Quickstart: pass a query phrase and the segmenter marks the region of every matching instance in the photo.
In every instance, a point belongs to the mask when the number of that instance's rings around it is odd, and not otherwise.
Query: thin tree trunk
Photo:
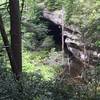
[[[2,19],[1,14],[0,16],[0,29],[1,35],[3,39],[4,44],[9,58],[12,69],[13,72],[17,80],[19,79],[18,72],[16,71],[18,71],[17,67],[14,56],[13,55],[11,48],[9,44],[9,43],[6,32],[5,31],[4,25]]]
[[[17,73],[18,71],[21,75],[22,69],[22,55],[21,40],[21,19],[19,5],[19,0],[9,0],[10,14],[11,29],[11,46],[12,52],[13,54],[18,68],[16,69],[18,70]]]

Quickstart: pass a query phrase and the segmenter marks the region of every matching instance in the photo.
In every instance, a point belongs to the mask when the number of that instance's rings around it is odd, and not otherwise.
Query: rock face
[[[84,42],[83,43],[82,34],[78,27],[77,27],[73,25],[64,25],[64,30],[63,32],[65,40],[64,39],[65,51],[65,55],[69,55],[70,63],[70,75],[74,78],[82,75],[82,71],[85,69],[89,68],[93,68],[91,69],[95,68],[95,67],[99,60],[97,59],[100,59],[100,53],[99,53],[100,51],[100,48],[96,48],[97,47],[92,46],[88,43],[86,42],[88,41]],[[63,24],[62,23],[62,10],[56,11],[51,12],[46,9],[43,12],[43,18],[49,21],[50,21],[55,24],[59,26],[59,28],[61,28]],[[66,73],[66,68],[68,72],[68,66],[69,66],[68,62],[66,60],[66,65],[67,67],[65,67],[65,71],[62,73]],[[99,52],[96,51],[97,49],[99,50]],[[62,35],[61,32],[60,34]]]

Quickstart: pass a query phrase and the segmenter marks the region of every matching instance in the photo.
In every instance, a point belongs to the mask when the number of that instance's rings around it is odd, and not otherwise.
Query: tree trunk
[[[2,19],[1,14],[0,17],[0,29],[1,35],[3,39],[4,44],[9,58],[12,70],[17,80],[19,79],[18,73],[17,70],[18,72],[17,67],[15,60],[15,59],[10,46],[9,43],[6,32],[5,31],[4,25]]]
[[[18,71],[16,72],[19,72],[19,76],[21,74],[22,70],[22,55],[21,40],[21,20],[20,11],[19,4],[19,0],[9,0],[10,14],[11,29],[11,46],[12,52],[13,54],[18,68],[17,69]]]

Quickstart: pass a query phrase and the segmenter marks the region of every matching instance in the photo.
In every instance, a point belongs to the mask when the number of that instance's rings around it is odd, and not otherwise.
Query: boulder
[[[95,45],[91,45],[91,43],[87,43],[89,42],[82,39],[83,34],[80,30],[80,28],[74,25],[70,25],[64,24],[64,28],[63,32],[65,40],[64,41],[65,48],[63,49],[66,51],[66,48],[69,52],[65,52],[66,56],[67,55],[69,55],[70,63],[70,73],[72,77],[77,77],[81,75],[83,70],[88,68],[93,68],[91,69],[95,68],[95,67],[100,59],[100,48],[95,47]],[[62,29],[62,24],[63,26],[62,19],[62,10],[52,11],[47,10],[49,9],[44,9],[43,12],[43,18],[51,22],[52,22],[57,25]],[[68,61],[66,61],[65,70],[66,68],[68,72]],[[72,55],[70,57],[69,53]],[[65,73],[66,73],[66,71],[62,72]],[[62,34],[61,32],[60,34]]]

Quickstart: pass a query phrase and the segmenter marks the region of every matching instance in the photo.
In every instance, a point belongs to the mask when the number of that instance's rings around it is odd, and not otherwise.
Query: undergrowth
[[[43,59],[46,57],[48,57],[48,53],[47,51],[29,52],[24,51],[23,54],[23,72],[20,81],[16,81],[13,76],[9,67],[0,67],[0,100],[99,100],[99,94],[98,92],[97,99],[93,96],[91,98],[88,94],[88,90],[86,91],[81,90],[82,88],[83,87],[72,85],[62,83],[59,77],[56,76],[59,74],[58,66],[52,66],[46,65],[43,63]],[[98,89],[99,91],[99,88]]]

